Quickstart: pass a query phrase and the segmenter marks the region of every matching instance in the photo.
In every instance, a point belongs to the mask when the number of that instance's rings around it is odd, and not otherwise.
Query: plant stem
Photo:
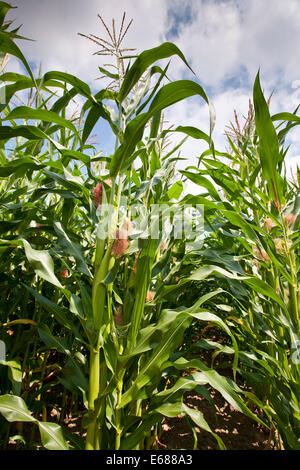
[[[94,411],[95,407],[94,403],[97,398],[99,394],[100,374],[100,347],[97,346],[95,349],[92,345],[90,351],[90,365],[89,384],[89,388],[88,407],[90,411]],[[97,432],[97,417],[95,416],[94,420],[89,424],[87,429],[86,446],[86,450],[95,450],[95,443]]]
[[[295,254],[293,249],[289,248],[289,235],[286,223],[281,212],[280,216],[283,229],[284,239],[285,246],[288,263],[290,269],[290,273],[292,278],[292,283],[289,284],[290,300],[290,310],[293,322],[298,331],[300,326],[299,323],[298,296],[297,292],[298,288],[297,272]]]
[[[119,408],[121,401],[122,396],[123,380],[124,373],[122,373],[122,375],[119,381],[117,386],[118,396],[117,400],[116,419],[116,431],[115,446],[115,450],[119,450],[120,448],[122,430],[121,427],[121,409]]]

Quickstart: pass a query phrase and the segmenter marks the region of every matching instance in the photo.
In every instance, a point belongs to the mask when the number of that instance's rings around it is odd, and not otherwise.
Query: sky
[[[215,147],[221,151],[226,150],[225,127],[234,120],[234,109],[242,122],[247,113],[256,74],[260,70],[261,83],[267,99],[273,91],[270,107],[271,114],[284,111],[293,112],[300,101],[300,9],[299,0],[93,0],[11,0],[11,4],[18,7],[9,14],[9,18],[15,19],[15,25],[23,24],[19,33],[35,41],[19,41],[19,45],[36,74],[41,62],[43,72],[50,70],[59,70],[73,74],[88,82],[94,93],[104,86],[104,81],[96,80],[100,75],[98,68],[111,59],[92,54],[100,47],[76,33],[92,34],[107,39],[106,32],[97,15],[100,14],[110,27],[113,17],[118,31],[124,10],[126,14],[126,22],[134,20],[124,40],[124,47],[136,48],[138,52],[155,47],[166,41],[171,41],[180,48],[194,71],[194,76],[177,56],[172,59],[168,75],[172,80],[191,79],[201,84],[216,109],[216,124],[213,136]],[[209,133],[209,110],[201,97],[187,99],[167,109],[165,117],[169,125],[191,125]],[[290,134],[289,142],[291,146],[287,156],[288,173],[300,164],[300,129],[297,125]],[[187,164],[194,165],[203,148],[198,141],[189,138],[180,155],[188,159],[186,163],[180,162],[179,167],[184,168]],[[97,129],[97,147],[109,155],[112,151],[113,137],[104,124]],[[22,66],[12,58],[7,70],[22,72]]]

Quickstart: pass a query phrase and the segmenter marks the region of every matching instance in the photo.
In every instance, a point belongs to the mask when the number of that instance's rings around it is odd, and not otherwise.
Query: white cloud
[[[208,1],[192,0],[184,3],[183,9],[188,5],[192,8],[193,14],[190,22],[182,23],[177,30],[177,37],[172,38],[183,51],[215,106],[217,115],[217,120],[214,138],[217,148],[224,146],[224,128],[234,116],[232,110],[236,109],[239,116],[247,113],[249,97],[252,99],[252,89],[255,77],[259,67],[261,82],[267,99],[274,90],[271,102],[271,114],[283,111],[292,112],[300,102],[300,67],[296,46],[300,41],[300,13],[298,0],[275,0],[248,2],[242,0]],[[289,135],[289,141],[292,145],[287,157],[287,166],[291,165],[295,169],[299,159],[300,150],[299,135],[299,127],[295,127]],[[174,119],[179,116],[184,123],[190,120],[192,108],[195,118],[194,123],[199,122],[200,114],[203,118],[203,111],[198,110],[196,105],[181,105],[180,113],[170,110]],[[172,78],[184,73],[184,66],[178,61],[173,61]],[[198,145],[194,142],[188,146],[190,155]],[[201,122],[202,126],[207,126],[207,119]]]
[[[247,115],[248,111],[249,97],[247,91],[240,89],[230,89],[225,92],[219,94],[215,96],[214,103],[217,117],[213,137],[216,150],[223,151],[228,147],[227,140],[225,134],[225,126],[231,122],[234,122],[234,109],[240,110],[240,118]],[[166,118],[170,123],[174,123],[175,127],[179,125],[197,127],[209,135],[209,110],[207,104],[200,99],[191,98],[184,102],[180,102],[169,108],[166,113]],[[185,156],[188,160],[179,162],[177,166],[178,169],[184,169],[190,165],[197,166],[198,158],[209,146],[206,142],[190,138],[184,144],[182,148],[182,156]],[[183,135],[178,133],[173,136],[174,142],[178,142],[182,139]]]
[[[124,42],[127,47],[135,47],[139,51],[156,46],[167,39],[173,41],[182,49],[216,108],[217,120],[214,136],[216,147],[222,149],[224,128],[233,118],[233,110],[237,109],[239,115],[246,113],[256,73],[260,66],[262,85],[267,98],[274,89],[271,105],[271,112],[293,111],[300,101],[300,87],[292,89],[292,84],[300,79],[300,65],[297,50],[300,39],[300,12],[298,0],[257,0],[253,1],[235,0],[129,0],[118,1],[90,0],[83,1],[75,0],[14,0],[13,4],[19,7],[9,15],[16,18],[16,24],[23,23],[22,34],[37,41],[19,43],[26,57],[38,67],[42,61],[43,70],[58,69],[72,73],[89,82],[93,89],[101,88],[104,84],[93,79],[99,76],[98,66],[111,59],[92,55],[97,49],[97,45],[78,36],[77,32],[105,37],[105,31],[97,16],[99,12],[110,27],[112,18],[116,19],[117,31],[120,24],[123,12],[127,13],[127,23],[132,17],[134,21]],[[198,100],[190,99],[167,110],[166,116],[176,124],[190,124],[208,132],[208,109]],[[177,58],[173,58],[169,76],[173,79],[179,79],[185,76],[192,77],[185,65]],[[293,144],[290,156],[294,166],[299,159],[300,150],[298,126],[289,136]],[[187,156],[199,153],[199,142],[191,140],[184,147]]]
[[[18,6],[18,10],[13,10],[10,16],[16,19],[16,24],[23,23],[22,34],[27,37],[35,40],[35,42],[20,41],[19,44],[26,57],[35,62],[37,67],[41,61],[44,71],[58,69],[78,76],[96,86],[100,87],[99,82],[94,82],[95,78],[99,76],[98,66],[110,60],[110,58],[91,55],[100,48],[90,41],[81,37],[77,33],[91,34],[108,39],[106,32],[97,15],[100,14],[111,30],[111,20],[115,17],[117,33],[122,19],[123,11],[126,11],[126,24],[133,18],[134,22],[129,31],[124,43],[127,47],[136,48],[140,51],[158,44],[162,37],[162,33],[164,29],[164,3],[157,0],[148,0],[142,2],[135,0],[121,2],[117,0],[104,1],[94,0],[77,1],[71,0],[53,0],[49,1],[45,0],[16,0],[13,4]]]
[[[181,25],[178,36],[174,38],[190,60],[202,83],[211,86],[221,86],[224,79],[243,73],[252,83],[259,67],[267,81],[273,84],[279,81],[290,82],[296,79],[300,79],[300,67],[296,50],[300,40],[300,15],[299,4],[297,0],[267,0],[259,0],[248,2],[241,0],[206,1],[192,0],[189,3],[193,10],[192,20],[187,24]]]

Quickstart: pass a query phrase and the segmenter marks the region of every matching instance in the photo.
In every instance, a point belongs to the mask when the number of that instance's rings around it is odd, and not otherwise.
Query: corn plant
[[[285,146],[286,137],[290,129],[299,124],[299,117],[294,113],[280,113],[270,117],[269,104],[263,96],[258,73],[253,90],[254,107],[250,101],[248,116],[242,128],[236,116],[236,123],[231,125],[227,132],[229,152],[204,152],[200,159],[198,168],[190,168],[182,172],[187,178],[199,184],[206,191],[197,198],[208,196],[211,202],[211,213],[206,211],[207,233],[204,248],[199,254],[202,263],[215,264],[210,266],[211,274],[222,274],[228,287],[232,305],[225,317],[230,321],[232,330],[238,332],[237,340],[241,349],[239,371],[264,404],[263,408],[269,417],[271,429],[270,440],[276,439],[274,430],[279,433],[277,444],[278,448],[299,449],[299,309],[300,303],[299,280],[299,169],[295,179],[288,179],[284,160],[289,148]],[[234,272],[238,279],[231,279]],[[218,155],[222,157],[222,161],[216,159]],[[218,355],[221,350],[215,348]]]
[[[165,151],[166,137],[173,131],[205,142],[214,153],[211,136],[196,128],[181,126],[174,129],[162,129],[162,110],[193,95],[207,103],[213,129],[212,106],[203,89],[195,80],[181,80],[165,84],[168,63],[163,70],[156,62],[175,56],[189,66],[182,52],[171,42],[137,54],[126,67],[121,45],[124,25],[124,18],[117,38],[114,21],[110,35],[116,59],[116,74],[102,68],[101,72],[114,80],[114,86],[92,93],[89,85],[73,75],[56,71],[47,72],[35,78],[23,54],[10,37],[1,32],[0,50],[15,55],[24,65],[27,75],[4,72],[1,76],[7,100],[1,106],[1,260],[4,276],[1,290],[2,306],[15,299],[10,309],[1,311],[3,318],[1,336],[7,342],[8,356],[3,362],[0,403],[0,411],[7,420],[38,425],[43,446],[49,449],[79,448],[84,445],[87,450],[110,449],[150,449],[157,443],[162,417],[183,414],[192,425],[212,432],[202,414],[183,403],[183,391],[194,389],[207,398],[206,383],[215,388],[236,408],[259,422],[263,422],[245,405],[243,394],[260,405],[259,398],[240,389],[233,380],[224,378],[197,358],[187,358],[182,343],[184,334],[193,321],[218,325],[230,340],[234,378],[238,367],[238,346],[232,331],[213,308],[220,289],[210,290],[187,305],[174,305],[176,292],[196,280],[200,282],[210,276],[212,269],[200,268],[191,260],[197,251],[191,241],[175,238],[178,227],[175,218],[170,217],[166,229],[164,213],[172,209],[183,208],[188,199],[195,205],[191,197],[182,198],[182,182],[173,171],[178,147]],[[87,430],[84,444],[55,423],[48,421],[47,394],[50,384],[72,394],[85,408],[83,423]],[[88,142],[96,123],[108,122],[115,139],[115,150],[108,158]],[[155,238],[137,228],[137,220],[142,228],[153,205],[162,209],[154,220]],[[70,114],[69,105],[78,95],[85,100],[78,116]],[[21,106],[13,104],[15,93],[29,91],[29,103]],[[201,203],[208,212],[215,205],[210,199],[201,198]],[[225,446],[219,436],[213,433],[221,449]],[[1,12],[9,8],[1,1]],[[182,370],[194,370],[183,377]],[[99,43],[109,48],[109,41]]]

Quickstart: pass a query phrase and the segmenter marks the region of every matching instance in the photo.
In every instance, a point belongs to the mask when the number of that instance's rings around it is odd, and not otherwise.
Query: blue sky
[[[12,5],[19,6],[9,16],[16,19],[16,25],[23,23],[22,34],[36,41],[19,43],[23,52],[37,70],[41,61],[44,73],[48,70],[62,70],[73,74],[88,82],[95,92],[104,86],[103,82],[94,79],[99,76],[98,66],[107,62],[107,58],[93,55],[98,46],[77,35],[78,32],[105,37],[105,32],[97,16],[99,12],[108,24],[115,17],[118,29],[124,10],[128,20],[134,19],[124,44],[128,47],[135,47],[140,52],[145,49],[154,47],[167,40],[173,42],[182,50],[196,74],[196,79],[203,87],[215,106],[217,118],[214,139],[217,148],[223,151],[225,146],[224,129],[234,117],[233,112],[235,108],[240,118],[247,113],[249,100],[252,96],[252,88],[256,74],[260,67],[262,85],[267,97],[274,91],[271,102],[271,112],[287,111],[292,112],[300,102],[300,15],[299,0],[137,0],[57,0],[11,0]],[[208,108],[201,100],[191,98],[167,110],[166,117],[171,124],[193,125],[207,132],[209,127]],[[287,165],[294,167],[300,163],[300,131],[297,126],[290,135],[291,149],[288,155]],[[195,79],[181,61],[174,57],[168,75],[174,80],[185,78]],[[113,140],[105,125],[100,125],[98,129],[98,148],[109,154],[112,150]],[[201,153],[202,149],[198,142],[191,139],[185,145],[183,152],[191,163],[196,163],[195,157]],[[7,69],[21,71],[20,67],[13,58]]]
[[[191,5],[187,4],[182,3],[182,4],[175,8],[169,7],[167,11],[167,16],[168,26],[165,35],[166,40],[170,41],[174,41],[178,37],[180,33],[180,28],[184,27],[189,24],[193,22],[193,15]]]

